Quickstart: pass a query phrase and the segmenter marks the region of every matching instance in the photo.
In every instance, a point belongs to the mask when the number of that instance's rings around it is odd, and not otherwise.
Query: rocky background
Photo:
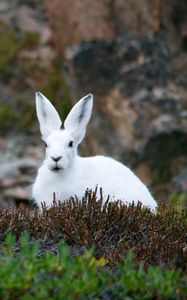
[[[176,197],[186,201],[187,181],[187,0],[151,0],[130,0],[94,0],[52,0],[0,0],[0,173],[0,207],[7,207],[27,203],[30,198],[29,190],[44,154],[35,114],[34,91],[39,90],[52,100],[64,119],[72,104],[91,91],[95,95],[94,110],[85,141],[81,146],[81,153],[85,155],[105,154],[115,157],[134,169],[139,176],[150,186],[156,199],[167,201]]]

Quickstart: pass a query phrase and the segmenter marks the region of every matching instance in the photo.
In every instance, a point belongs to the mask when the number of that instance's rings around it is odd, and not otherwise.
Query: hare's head
[[[46,145],[46,157],[44,163],[50,171],[56,172],[61,170],[65,170],[69,168],[73,162],[77,152],[77,148],[80,143],[85,135],[87,123],[89,122],[91,115],[93,103],[93,96],[94,95],[90,94],[81,99],[72,109],[68,115],[64,123],[64,128],[62,128],[62,122],[59,115],[54,107],[46,97],[39,92],[36,92],[36,106],[37,114],[40,125],[40,129],[42,136],[42,138]]]

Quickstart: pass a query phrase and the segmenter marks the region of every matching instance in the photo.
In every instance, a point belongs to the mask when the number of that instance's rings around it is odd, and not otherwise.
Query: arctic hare
[[[95,190],[96,186],[102,188],[105,200],[110,194],[110,199],[121,200],[128,203],[141,201],[144,206],[148,206],[153,210],[158,206],[146,186],[141,181],[130,169],[119,162],[111,158],[103,156],[85,157],[80,157],[77,153],[77,148],[85,136],[87,123],[89,122],[91,115],[93,103],[93,95],[89,94],[81,99],[71,110],[64,123],[64,129],[61,129],[62,122],[55,108],[46,97],[39,92],[36,92],[36,107],[38,120],[39,120],[42,137],[46,145],[46,156],[44,161],[38,172],[33,188],[33,197],[37,205],[41,208],[41,202],[45,202],[47,206],[51,206],[55,193],[55,198],[60,201],[65,200],[75,195],[80,199],[84,195],[87,188]]]

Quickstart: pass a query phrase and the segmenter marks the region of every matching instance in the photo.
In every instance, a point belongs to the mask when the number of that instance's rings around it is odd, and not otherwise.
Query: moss
[[[3,131],[3,130],[8,128],[12,128],[14,123],[16,123],[18,121],[18,117],[14,109],[10,106],[5,104],[1,104],[0,109],[0,130]]]
[[[18,100],[19,105],[20,109],[19,111],[20,115],[19,121],[18,122],[18,126],[22,128],[28,129],[32,127],[36,118],[35,108],[34,103],[34,94],[33,97],[31,99],[22,98]],[[33,98],[33,101],[31,101],[32,99]]]
[[[175,193],[171,194],[170,198],[170,202],[175,208],[176,209],[180,211],[184,208],[186,207],[187,209],[187,193],[185,192],[181,192],[179,193]]]
[[[13,62],[19,52],[22,48],[28,48],[30,49],[35,48],[39,45],[39,41],[40,37],[38,33],[32,32],[26,32],[22,33],[22,34],[18,33],[13,29],[6,28],[6,27],[1,21],[0,26],[0,65],[1,77],[5,78],[6,79],[8,74],[9,75],[11,75],[11,72],[12,66],[10,66]]]
[[[50,100],[54,105],[62,117],[65,118],[69,112],[69,111],[71,107],[71,95],[70,90],[67,86],[65,79],[63,76],[61,69],[58,64],[56,60],[46,75],[42,84],[38,86],[38,90],[39,90],[49,98]]]
[[[38,90],[42,92],[51,101],[58,111],[63,119],[65,118],[69,111],[71,107],[70,101],[71,97],[70,91],[66,84],[65,80],[59,66],[56,65],[56,62],[46,69],[40,65],[30,61],[25,61],[19,64],[19,72],[18,76],[14,80],[14,84],[17,86],[21,85],[23,91],[20,97],[20,92],[16,93],[16,97],[14,101],[16,102],[18,107],[17,111],[18,117],[15,121],[16,121],[16,128],[19,129],[30,130],[37,121],[35,109],[34,93]],[[25,83],[25,78],[30,78],[34,84],[34,87],[32,88]],[[7,129],[7,123],[2,120],[2,128]]]
[[[39,91],[43,93],[53,104],[63,118],[67,116],[71,107],[71,95],[70,90],[67,85],[60,66],[62,64],[57,64],[57,61],[54,61],[47,69],[40,65],[30,61],[21,63],[19,67],[20,67],[20,75],[18,81],[24,82],[24,78],[31,78],[34,83],[34,90],[29,87],[25,87],[30,91],[31,98],[34,98],[34,92]],[[34,101],[29,103],[27,99],[22,99],[18,101],[22,105],[19,107],[24,107],[24,111],[26,112],[27,118],[26,122],[30,127],[36,119],[35,112]]]
[[[20,51],[34,49],[39,47],[40,37],[38,33],[28,32],[24,33],[20,33],[13,29],[9,29],[2,23],[0,23],[0,79],[12,95],[10,104],[8,105],[1,103],[0,116],[1,117],[0,124],[0,130],[7,130],[13,126],[19,130],[24,128],[24,130],[30,129],[36,121],[35,105],[34,98],[34,92],[38,90],[44,93],[52,102],[63,117],[65,117],[69,111],[70,107],[70,91],[66,84],[62,71],[62,63],[61,59],[56,59],[47,67],[40,64],[40,61],[33,61],[30,59],[19,59],[19,55]]]
[[[13,29],[6,29],[6,31],[4,27],[1,23],[0,25],[0,72],[5,71],[10,67],[9,65],[15,57],[22,46],[23,45],[22,38],[20,41],[20,38]]]
[[[9,82],[9,89],[14,90],[14,94],[12,95],[13,99],[9,106],[3,103],[1,104],[0,115],[0,130],[9,130],[12,126],[18,130],[22,129],[26,130],[30,130],[37,121],[35,108],[34,93],[38,90],[48,97],[53,104],[61,115],[62,119],[65,118],[69,111],[71,106],[70,101],[71,97],[69,88],[67,86],[64,78],[62,73],[60,69],[56,64],[52,64],[47,70],[43,67],[37,64],[30,61],[26,61],[19,64],[18,75]],[[24,78],[30,79],[34,86],[30,88]]]
[[[21,63],[20,61],[19,67],[20,69],[19,80],[24,80],[24,78],[29,77],[33,77],[33,79],[38,79],[38,77],[42,77],[43,75],[42,76],[43,72],[45,75],[46,71],[42,66],[41,67],[38,63],[31,61],[22,61]]]
[[[35,32],[25,32],[22,40],[23,46],[29,48],[29,49],[38,47],[39,45],[40,40],[40,36],[39,33]]]

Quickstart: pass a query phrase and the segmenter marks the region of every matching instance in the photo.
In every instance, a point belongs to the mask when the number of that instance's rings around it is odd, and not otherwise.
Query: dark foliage
[[[6,236],[9,232],[13,233],[17,241],[23,231],[28,231],[30,238],[30,244],[34,239],[39,239],[41,243],[39,254],[41,256],[46,249],[47,249],[57,254],[57,243],[61,240],[65,240],[69,246],[72,254],[81,254],[91,247],[94,247],[94,256],[98,259],[103,256],[107,265],[113,266],[116,261],[120,261],[127,253],[130,250],[132,250],[136,264],[143,263],[146,269],[150,265],[161,265],[165,268],[176,268],[186,272],[187,266],[186,249],[187,215],[187,211],[179,211],[174,208],[159,207],[157,214],[152,213],[148,208],[142,208],[140,202],[137,206],[133,205],[124,205],[120,201],[112,203],[103,203],[102,192],[99,200],[96,199],[95,192],[87,191],[85,195],[81,201],[75,198],[73,198],[63,203],[56,203],[49,209],[43,208],[43,212],[23,208],[11,210],[0,210],[0,243],[4,242]],[[15,250],[19,250],[19,243],[16,241]]]

